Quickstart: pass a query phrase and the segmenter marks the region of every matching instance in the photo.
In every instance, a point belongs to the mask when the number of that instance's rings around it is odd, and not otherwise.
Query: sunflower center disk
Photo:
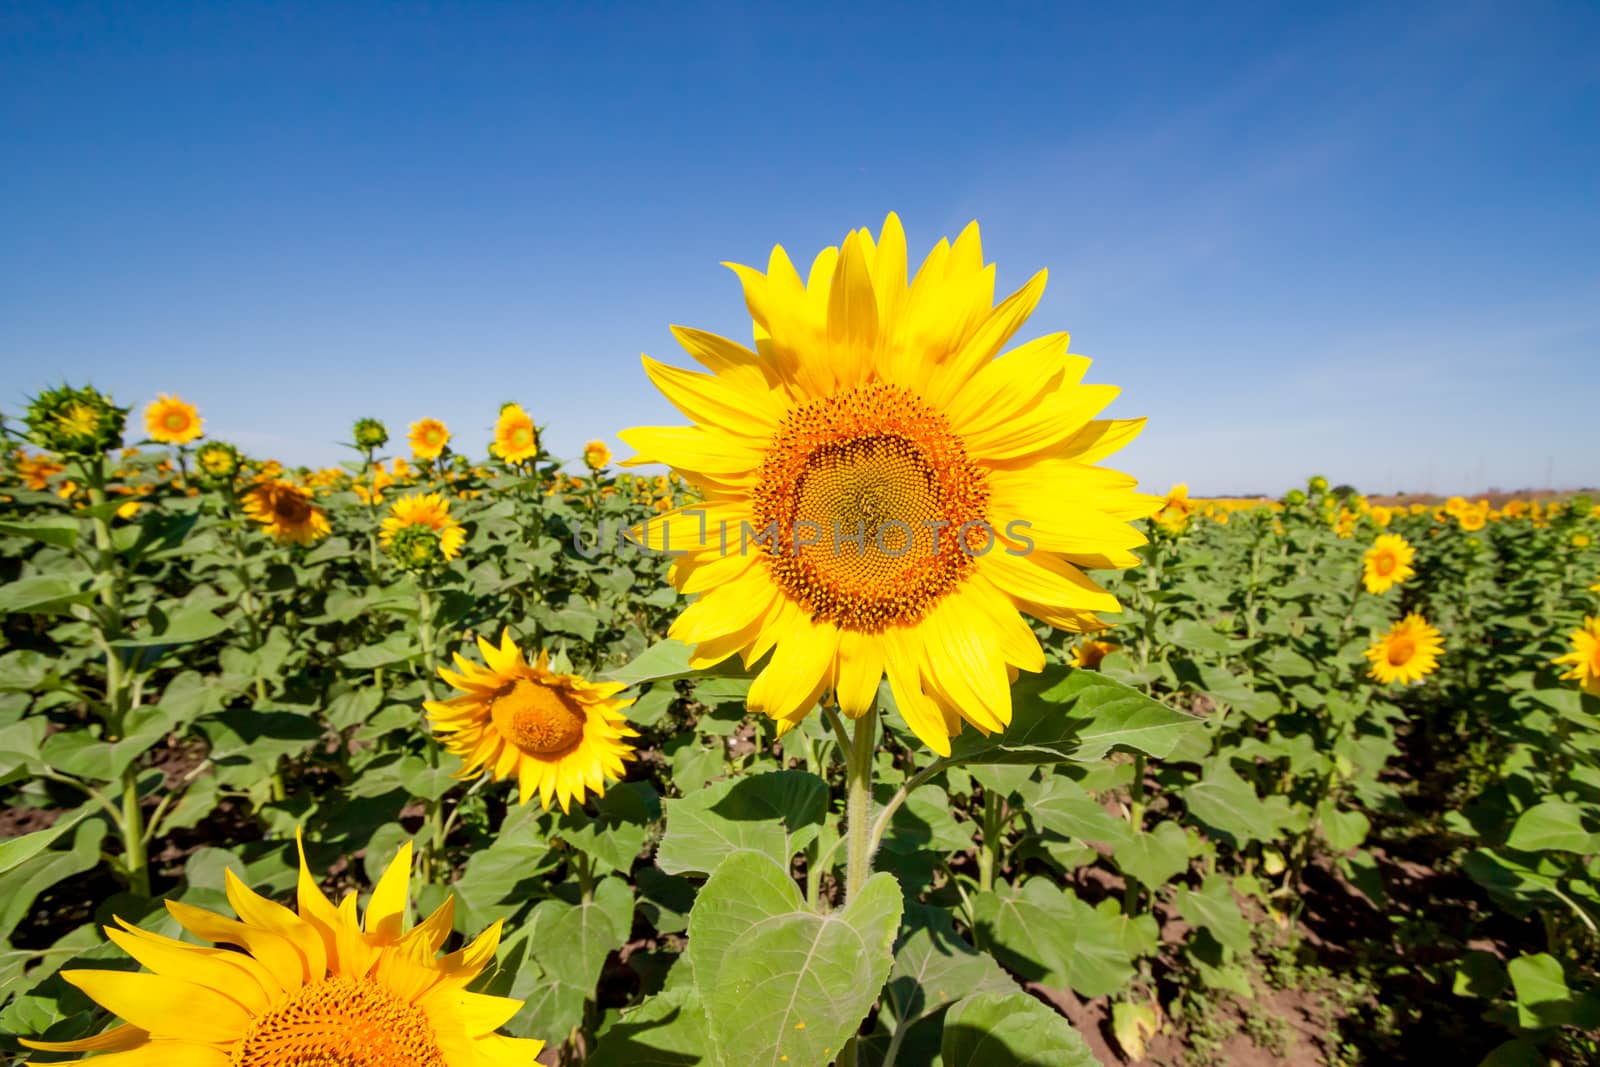
[[[165,424],[167,429],[173,431],[180,431],[186,428],[187,424],[187,417],[181,413],[176,412],[168,414],[165,418]]]
[[[1388,645],[1387,658],[1391,666],[1399,667],[1407,663],[1414,655],[1416,648],[1415,640],[1408,636],[1401,635],[1393,638]]]
[[[499,733],[525,754],[537,756],[553,756],[571,749],[582,741],[586,715],[560,690],[520,678],[508,692],[494,700],[491,709],[493,722]]]
[[[1377,574],[1381,576],[1387,576],[1395,570],[1395,560],[1391,555],[1383,554],[1376,557],[1374,561],[1374,568]]]
[[[426,1012],[365,978],[336,977],[303,987],[277,1008],[256,1019],[244,1037],[232,1048],[231,1061],[238,1067],[447,1067]]]
[[[900,387],[873,384],[809,402],[791,412],[777,432],[767,455],[753,505],[761,535],[772,534],[760,544],[777,583],[816,618],[853,630],[875,632],[891,625],[914,623],[960,583],[991,539],[985,520],[988,490],[982,471],[972,463],[943,415]]]

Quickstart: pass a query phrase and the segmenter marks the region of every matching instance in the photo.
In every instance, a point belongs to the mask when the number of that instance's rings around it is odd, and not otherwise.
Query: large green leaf
[[[1183,886],[1177,888],[1174,901],[1180,914],[1192,925],[1208,930],[1218,942],[1243,956],[1248,956],[1252,950],[1250,928],[1242,914],[1225,877],[1219,874],[1211,874],[1197,891]]]
[[[902,937],[895,951],[894,963],[884,993],[884,1002],[898,1029],[904,1029],[976,992],[1011,992],[1017,986],[992,957],[973,948],[956,931],[949,913],[940,908],[916,907],[911,917],[915,923]]]
[[[693,1067],[710,1062],[710,1041],[705,1015],[697,993],[692,987],[681,987],[665,991],[647,999],[637,1007],[622,1014],[621,1018],[601,1034],[594,1052],[586,1061],[586,1067]]]
[[[79,578],[55,574],[26,577],[0,584],[0,613],[67,614],[72,606],[87,604],[97,595],[93,587],[86,587],[84,582],[92,576],[86,573]]]
[[[787,770],[714,783],[679,799],[666,801],[666,832],[656,855],[657,866],[671,875],[689,872],[710,873],[730,854],[739,850],[755,850],[786,866],[794,853],[807,845],[826,814],[828,793],[824,780],[800,770]]]
[[[942,1067],[1097,1067],[1098,1062],[1081,1036],[1063,1016],[1030,995],[1019,991],[1008,993],[979,993],[961,1001],[946,1015],[941,1050]]]
[[[1097,672],[1051,665],[1038,675],[1028,675],[1013,688],[1013,720],[1004,731],[986,737],[974,730],[965,731],[952,745],[952,762],[1028,764],[1099,760],[1113,747],[1136,749],[1159,758],[1169,755],[1189,731],[1201,729],[1201,719],[1169,707]]]
[[[27,538],[58,547],[71,549],[78,543],[79,525],[76,520],[62,516],[41,518],[23,522],[0,522],[0,536],[11,536]]]
[[[805,908],[797,888],[779,864],[757,853],[741,852],[729,857],[703,886],[692,912],[689,931],[695,984],[704,1005],[714,1045],[725,1067],[822,1067],[831,1062],[868,1013],[889,974],[903,899],[898,883],[887,873],[876,874],[845,908],[823,915]]]
[[[1111,814],[1078,783],[1060,774],[1049,774],[1040,782],[1025,781],[1019,788],[1023,803],[1023,811],[1038,827],[1083,841],[1116,842],[1128,837],[1127,823]]]
[[[1545,800],[1523,812],[1517,819],[1506,841],[1507,847],[1521,851],[1533,852],[1554,850],[1586,854],[1600,851],[1600,833],[1588,832],[1583,822],[1584,807],[1563,800]]]
[[[1120,917],[1101,912],[1043,877],[1034,877],[1017,887],[1008,885],[974,896],[974,908],[981,944],[989,946],[1011,971],[1024,979],[1060,988],[1069,987],[1088,998],[1117,992],[1134,975],[1133,954],[1128,950]]]
[[[1239,843],[1276,840],[1290,818],[1289,800],[1276,795],[1263,799],[1257,795],[1254,788],[1234,771],[1228,758],[1224,756],[1213,761],[1200,781],[1190,785],[1182,794],[1191,814],[1213,830],[1229,836]]]
[[[1174,875],[1187,869],[1190,855],[1189,837],[1175,821],[1167,820],[1159,823],[1151,829],[1127,833],[1126,837],[1114,844],[1114,857],[1119,869],[1133,876],[1146,886],[1160,887]]]

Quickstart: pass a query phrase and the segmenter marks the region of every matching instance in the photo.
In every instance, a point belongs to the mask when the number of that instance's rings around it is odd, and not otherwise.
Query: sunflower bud
[[[30,440],[43,447],[62,454],[87,456],[100,455],[120,447],[126,418],[130,409],[116,407],[109,397],[90,386],[75,389],[66,385],[40,392],[30,403],[24,418]]]
[[[1308,482],[1308,489],[1311,494],[1326,494],[1329,490],[1329,481],[1323,476],[1317,475],[1311,477]]]
[[[381,421],[371,418],[361,418],[355,423],[353,429],[353,437],[357,447],[367,451],[383,447],[388,442],[388,431]]]
[[[237,476],[242,464],[242,457],[235,447],[225,442],[213,441],[200,446],[195,455],[195,480],[209,488],[219,488],[231,485]]]
[[[1308,498],[1306,492],[1300,489],[1296,488],[1288,491],[1284,498],[1284,504],[1289,507],[1298,507],[1302,506],[1306,503]]]
[[[593,470],[601,470],[609,464],[611,459],[608,447],[603,441],[596,440],[588,443],[584,450],[584,459],[587,466]]]
[[[409,525],[395,531],[383,546],[385,552],[396,565],[403,570],[416,573],[426,572],[443,564],[445,560],[439,531],[424,525]]]

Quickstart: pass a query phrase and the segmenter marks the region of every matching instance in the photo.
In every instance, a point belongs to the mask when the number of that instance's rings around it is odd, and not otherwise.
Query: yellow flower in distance
[[[520,405],[512,403],[502,407],[497,420],[491,452],[504,461],[513,464],[536,458],[539,450],[536,428],[531,418]]]
[[[1579,531],[1572,534],[1569,540],[1571,547],[1578,549],[1584,549],[1589,547],[1592,543],[1592,536],[1586,532]]]
[[[1370,647],[1364,653],[1371,663],[1368,675],[1383,684],[1417,682],[1437,668],[1438,658],[1443,646],[1442,635],[1419,614],[1412,613],[1396,623]]]
[[[1174,484],[1152,517],[1156,523],[1173,532],[1182,531],[1187,525],[1195,507],[1189,499],[1186,482]]]
[[[1586,617],[1582,628],[1574,630],[1569,635],[1572,651],[1556,658],[1553,662],[1559,665],[1571,665],[1571,670],[1561,676],[1565,680],[1576,680],[1585,693],[1600,697],[1600,618]],[[1600,582],[1597,582],[1594,591],[1600,591]]]
[[[409,441],[415,458],[420,461],[429,461],[439,458],[450,439],[450,433],[443,422],[431,418],[424,418],[410,425]]]
[[[602,796],[607,778],[620,779],[624,761],[635,757],[625,738],[637,736],[620,711],[634,702],[615,698],[623,684],[591,682],[577,675],[555,673],[548,668],[548,655],[540,651],[536,663],[529,664],[507,629],[498,648],[480,635],[477,643],[486,665],[480,667],[456,653],[457,672],[442,667],[438,674],[459,693],[445,700],[424,702],[431,723],[447,750],[462,757],[465,764],[458,777],[469,778],[485,770],[496,780],[516,778],[521,804],[537,794],[545,811],[557,800],[565,813],[574,799],[581,804],[588,792]]]
[[[754,323],[755,349],[700,330],[673,327],[678,342],[711,373],[693,373],[645,358],[645,371],[694,426],[634,428],[620,435],[639,452],[627,464],[665,463],[704,498],[646,523],[635,535],[652,548],[681,550],[670,575],[681,592],[701,594],[673,623],[670,636],[695,646],[691,665],[705,668],[738,653],[747,667],[771,655],[750,688],[748,706],[777,720],[780,734],[800,721],[826,689],[849,717],[866,713],[886,672],[898,706],[918,738],[943,755],[965,720],[987,733],[1004,729],[1011,719],[1010,683],[1017,670],[1040,671],[1044,654],[1022,612],[1076,633],[1102,628],[1094,613],[1118,610],[1117,600],[1086,577],[1082,569],[1130,567],[1145,537],[1129,521],[1149,515],[1159,501],[1134,492],[1135,479],[1093,465],[1137,435],[1144,421],[1094,418],[1118,393],[1112,386],[1081,384],[1089,360],[1069,353],[1066,333],[1052,334],[1000,354],[1034,309],[1045,286],[1043,271],[995,307],[993,266],[984,266],[977,224],[935,246],[914,275],[908,272],[904,232],[892,213],[877,238],[863,228],[819,254],[804,280],[781,247],[773,248],[766,274],[735,264]]]
[[[1477,505],[1469,505],[1464,509],[1457,512],[1455,516],[1461,530],[1467,532],[1474,532],[1482,530],[1487,523],[1490,510],[1486,501],[1482,501]]]
[[[164,444],[185,444],[203,436],[203,422],[194,406],[174,396],[162,394],[146,409],[145,418],[147,431],[151,439]]]
[[[16,463],[16,469],[27,488],[40,491],[47,489],[50,477],[65,471],[64,465],[53,462],[48,456],[41,454],[30,457],[19,451]]]
[[[403,845],[375,888],[360,922],[353,890],[335,908],[312,878],[301,847],[297,912],[260,896],[226,869],[226,893],[238,920],[170,900],[165,906],[177,922],[200,939],[237,947],[238,951],[193,944],[148,932],[121,920],[105,933],[148,971],[66,970],[60,975],[126,1022],[94,1038],[65,1042],[21,1041],[41,1051],[97,1051],[105,1054],[88,1061],[99,1067],[523,1067],[541,1052],[542,1041],[507,1037],[494,1032],[519,1010],[523,1001],[466,990],[492,961],[501,935],[498,921],[459,951],[440,957],[437,953],[451,932],[455,900],[448,898],[427,920],[404,930],[411,862],[410,842]]]
[[[379,538],[385,548],[389,547],[397,535],[409,527],[424,527],[437,533],[440,553],[445,560],[452,560],[458,556],[466,535],[465,530],[451,514],[449,501],[439,492],[424,494],[412,494],[400,497],[391,506],[389,515],[382,521]]]
[[[1378,505],[1371,507],[1368,513],[1373,522],[1380,527],[1386,528],[1391,524],[1393,517],[1393,512],[1389,507]]]
[[[602,440],[589,441],[584,450],[584,459],[587,466],[596,471],[603,469],[611,462],[611,456],[608,447]]]
[[[245,513],[264,527],[266,533],[281,542],[308,545],[328,535],[331,528],[325,513],[312,502],[312,490],[281,480],[262,482],[244,495],[242,503]]]
[[[1404,582],[1416,574],[1412,564],[1415,552],[1414,548],[1400,536],[1387,534],[1379,536],[1363,556],[1363,583],[1368,593],[1381,594],[1393,586]]]
[[[1120,650],[1121,646],[1109,641],[1086,638],[1071,648],[1071,665],[1078,668],[1097,669],[1107,654]]]

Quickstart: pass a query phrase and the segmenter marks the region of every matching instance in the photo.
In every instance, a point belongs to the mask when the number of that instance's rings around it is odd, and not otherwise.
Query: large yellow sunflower
[[[199,418],[196,407],[174,396],[162,394],[147,409],[145,415],[147,430],[151,439],[164,444],[185,444],[203,436],[203,419]]]
[[[437,536],[438,553],[447,561],[459,556],[466,534],[464,528],[451,514],[449,501],[436,492],[427,494],[410,494],[399,498],[391,505],[390,513],[382,522],[379,537],[385,549],[390,548],[398,536],[403,536],[402,531],[415,527],[433,531]]]
[[[1363,556],[1363,583],[1369,593],[1380,594],[1414,576],[1415,571],[1412,564],[1416,550],[1400,535],[1385,534],[1377,537],[1372,547]]]
[[[885,671],[910,728],[931,748],[946,754],[964,719],[988,733],[1011,721],[1010,684],[1017,670],[1042,669],[1044,654],[1022,612],[1073,632],[1102,628],[1094,613],[1117,611],[1117,600],[1084,575],[1083,568],[1132,567],[1144,536],[1129,524],[1159,503],[1134,491],[1134,479],[1092,465],[1136,436],[1144,420],[1103,421],[1093,417],[1118,394],[1112,386],[1080,384],[1090,361],[1068,353],[1068,335],[1055,333],[999,354],[1035,307],[1044,288],[1044,271],[995,306],[993,266],[985,266],[975,222],[953,244],[942,240],[910,276],[901,222],[891,213],[879,237],[860,229],[817,256],[805,281],[778,246],[765,273],[735,264],[755,326],[755,350],[703,331],[674,327],[675,337],[711,374],[685,371],[645,358],[646,372],[694,426],[636,428],[621,435],[638,453],[629,464],[664,463],[700,490],[703,500],[649,522],[639,535],[654,548],[684,551],[671,570],[678,589],[700,595],[673,624],[671,636],[696,646],[692,663],[707,667],[737,652],[748,666],[772,654],[750,689],[749,704],[790,728],[831,688],[842,711],[856,717],[870,709]]]
[[[1570,635],[1572,651],[1558,657],[1553,661],[1559,665],[1571,665],[1571,670],[1561,676],[1564,680],[1578,680],[1581,690],[1592,695],[1600,696],[1600,617],[1585,617],[1583,627],[1572,631]],[[1600,591],[1599,581],[1593,589]]]
[[[546,811],[554,798],[565,813],[573,800],[582,803],[588,791],[602,796],[607,778],[621,778],[624,760],[635,758],[625,738],[637,736],[620,711],[634,702],[614,698],[624,685],[592,682],[576,675],[555,673],[548,669],[548,655],[541,651],[535,664],[529,664],[507,629],[498,648],[480,635],[477,644],[487,666],[478,666],[456,653],[455,661],[460,673],[442,667],[438,674],[459,693],[445,700],[424,702],[430,721],[447,749],[466,761],[459,777],[469,778],[486,769],[495,780],[517,778],[520,804],[537,794]]]
[[[539,451],[537,432],[532,419],[519,404],[509,403],[502,407],[497,420],[494,438],[489,450],[504,461],[513,464],[536,458]]]
[[[1397,682],[1408,684],[1419,681],[1437,668],[1439,655],[1443,648],[1442,635],[1419,614],[1413,612],[1394,624],[1388,632],[1378,638],[1364,653],[1371,663],[1369,676],[1385,685]]]
[[[279,541],[307,545],[330,534],[331,528],[325,513],[312,502],[312,491],[282,480],[271,480],[257,485],[244,495],[242,503],[247,515],[264,526],[265,532]]]
[[[443,422],[430,418],[424,418],[410,425],[409,441],[415,458],[421,461],[430,461],[439,457],[450,440],[450,433]]]
[[[22,1041],[40,1051],[106,1052],[92,1061],[95,1067],[520,1067],[534,1062],[544,1043],[494,1033],[522,1007],[519,1000],[470,992],[466,989],[493,959],[501,931],[498,922],[458,952],[436,956],[452,929],[453,897],[408,932],[404,930],[412,847],[407,842],[381,878],[359,923],[354,891],[335,908],[312,879],[301,848],[297,912],[257,895],[229,870],[225,873],[227,894],[238,920],[176,902],[165,904],[175,919],[195,936],[240,950],[205,947],[150,933],[120,920],[121,928],[106,927],[108,937],[150,971],[67,970],[61,976],[126,1021],[95,1038],[65,1042]]]

